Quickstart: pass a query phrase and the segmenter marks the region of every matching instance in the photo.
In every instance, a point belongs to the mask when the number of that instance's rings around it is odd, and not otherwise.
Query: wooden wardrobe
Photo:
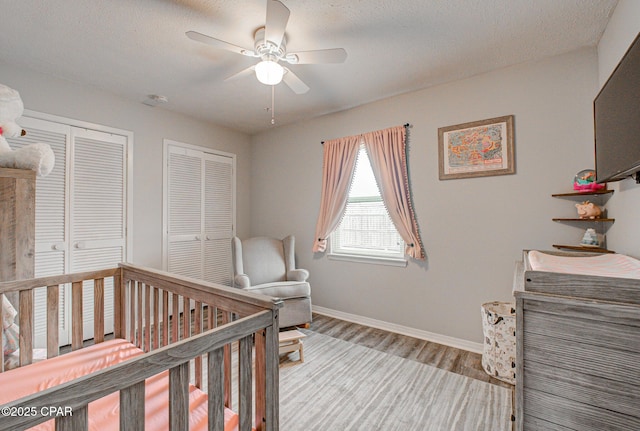
[[[19,279],[34,278],[35,232],[35,201],[36,179],[35,172],[31,170],[0,168],[0,281],[9,281]],[[17,295],[8,299],[17,307]]]

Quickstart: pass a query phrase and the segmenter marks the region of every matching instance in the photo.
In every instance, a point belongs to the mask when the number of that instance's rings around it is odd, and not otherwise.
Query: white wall
[[[573,176],[579,170],[593,166],[592,99],[598,85],[596,49],[585,49],[556,57],[499,70],[467,79],[395,97],[294,125],[280,127],[252,137],[252,201],[251,234],[281,236],[291,233],[296,235],[298,265],[311,271],[312,302],[319,306],[476,343],[483,339],[479,308],[484,301],[510,300],[514,263],[526,248],[550,249],[553,243],[579,243],[583,229],[551,222],[552,217],[572,217],[575,213],[574,202],[551,198],[552,193],[571,191]],[[313,255],[311,250],[321,191],[322,150],[321,141],[407,123],[411,124],[409,143],[409,165],[415,208],[428,258],[425,263],[412,261],[407,268],[400,268],[329,260],[321,254]],[[437,128],[510,114],[515,115],[516,175],[438,181]]]
[[[618,252],[640,258],[640,230],[638,226],[637,217],[640,212],[640,185],[637,185],[633,179],[628,179],[608,185],[615,191],[607,206],[610,216],[616,219],[615,223],[608,231],[607,239],[609,248]],[[640,31],[640,2],[636,0],[620,0],[598,45],[599,88],[604,84],[628,48]]]
[[[216,149],[237,154],[237,231],[241,236],[249,233],[250,194],[250,143],[247,135],[186,117],[159,107],[152,108],[140,103],[132,102],[94,88],[79,85],[0,62],[0,82],[19,91],[26,109],[128,130],[134,132],[133,163],[133,244],[134,252],[131,261],[141,265],[162,268],[162,170],[163,138]]]

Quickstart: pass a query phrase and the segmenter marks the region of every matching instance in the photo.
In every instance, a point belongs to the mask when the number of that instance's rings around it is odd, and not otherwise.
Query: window
[[[356,168],[350,191],[344,216],[339,226],[331,236],[330,245],[331,249],[330,254],[332,258],[347,258],[351,260],[374,260],[396,262],[405,265],[404,251],[405,245],[393,224],[381,197],[366,150],[361,146],[357,157]]]
[[[406,128],[410,126],[406,124],[386,129],[332,140],[324,142],[322,188],[320,207],[314,237],[313,252],[325,252],[329,246],[329,256],[346,256],[347,260],[378,259],[382,263],[406,266],[407,262],[405,256],[423,261],[426,257],[422,244],[416,217],[412,207],[406,155]],[[360,179],[361,173],[355,179],[359,156],[362,160],[361,167],[372,167],[379,179],[382,193],[375,192],[376,196],[381,196],[388,213],[406,246],[402,258],[397,258],[394,252],[379,239],[375,246],[363,247],[364,242],[360,239],[351,244],[346,243],[344,232],[342,242],[338,237],[333,252],[330,247],[332,237],[342,221],[349,202],[350,189],[355,181],[356,185],[353,191],[352,205],[358,204],[356,197],[370,197],[372,193],[360,193],[360,184],[374,184],[373,175],[369,174],[368,179]],[[371,233],[373,229],[360,227],[358,231]],[[391,241],[401,249],[402,241]],[[374,163],[365,163],[367,158]],[[361,151],[363,145],[367,152]],[[373,217],[366,216],[367,221]],[[369,199],[370,203],[377,199]]]

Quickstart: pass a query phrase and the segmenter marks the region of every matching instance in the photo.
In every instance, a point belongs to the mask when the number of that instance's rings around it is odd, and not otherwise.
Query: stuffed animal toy
[[[50,173],[53,168],[55,161],[54,154],[49,145],[42,143],[31,144],[15,150],[12,150],[6,139],[25,135],[27,133],[16,123],[16,119],[22,116],[24,108],[22,100],[18,92],[4,85],[0,84],[0,167],[35,170],[38,176],[44,177]]]

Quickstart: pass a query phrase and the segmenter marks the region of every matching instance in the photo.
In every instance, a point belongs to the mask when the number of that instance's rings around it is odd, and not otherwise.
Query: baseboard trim
[[[311,307],[315,313],[347,321],[358,324],[412,337],[449,346],[460,349],[482,354],[483,346],[481,343],[476,343],[465,340],[434,333],[379,320],[353,314],[343,312],[315,305]]]

